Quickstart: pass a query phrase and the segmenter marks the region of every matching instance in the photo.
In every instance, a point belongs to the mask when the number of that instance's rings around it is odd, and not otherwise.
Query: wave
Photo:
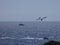
[[[33,39],[38,40],[44,40],[44,38],[19,38],[22,39],[31,40],[35,40]]]
[[[15,39],[17,38],[7,37],[0,37],[0,39]]]
[[[48,39],[46,40],[51,39],[55,37],[51,36],[47,38],[48,37],[38,38],[31,37],[27,36],[29,37],[18,38],[8,37],[0,37],[0,39],[16,39],[21,40],[19,39],[30,40],[43,40]]]
[[[25,37],[23,38],[19,38],[20,39],[24,39],[28,40],[26,39],[31,40],[35,40],[33,39],[39,40],[43,40],[45,38],[35,38],[29,37]],[[0,39],[16,39],[18,38],[7,37],[0,37]]]
[[[44,38],[37,38],[26,36],[28,37],[21,38],[19,39],[31,40],[44,40]]]

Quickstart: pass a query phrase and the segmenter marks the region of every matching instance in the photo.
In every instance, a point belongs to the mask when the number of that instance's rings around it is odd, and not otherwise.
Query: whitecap
[[[8,37],[0,37],[0,39],[14,39],[16,38]]]

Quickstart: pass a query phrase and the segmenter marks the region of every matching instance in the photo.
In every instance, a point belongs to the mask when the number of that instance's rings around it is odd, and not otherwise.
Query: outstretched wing
[[[40,20],[42,18],[40,17],[36,20]]]
[[[42,20],[48,17],[44,17],[40,19],[42,19]]]

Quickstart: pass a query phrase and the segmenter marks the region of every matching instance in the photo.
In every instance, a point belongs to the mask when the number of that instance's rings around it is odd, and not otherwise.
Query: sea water
[[[51,40],[59,41],[60,43],[60,22],[42,22],[32,21],[28,22],[29,21],[25,22],[0,22],[0,45],[42,45],[47,42]],[[44,39],[44,37],[48,38],[49,39]],[[20,24],[25,24],[23,25],[18,25]]]

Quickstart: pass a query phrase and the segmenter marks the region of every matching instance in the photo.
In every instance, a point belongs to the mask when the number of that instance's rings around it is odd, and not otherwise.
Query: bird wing
[[[43,19],[48,18],[46,17],[42,17],[44,18],[40,18]]]
[[[40,20],[42,18],[40,17],[36,20]]]

